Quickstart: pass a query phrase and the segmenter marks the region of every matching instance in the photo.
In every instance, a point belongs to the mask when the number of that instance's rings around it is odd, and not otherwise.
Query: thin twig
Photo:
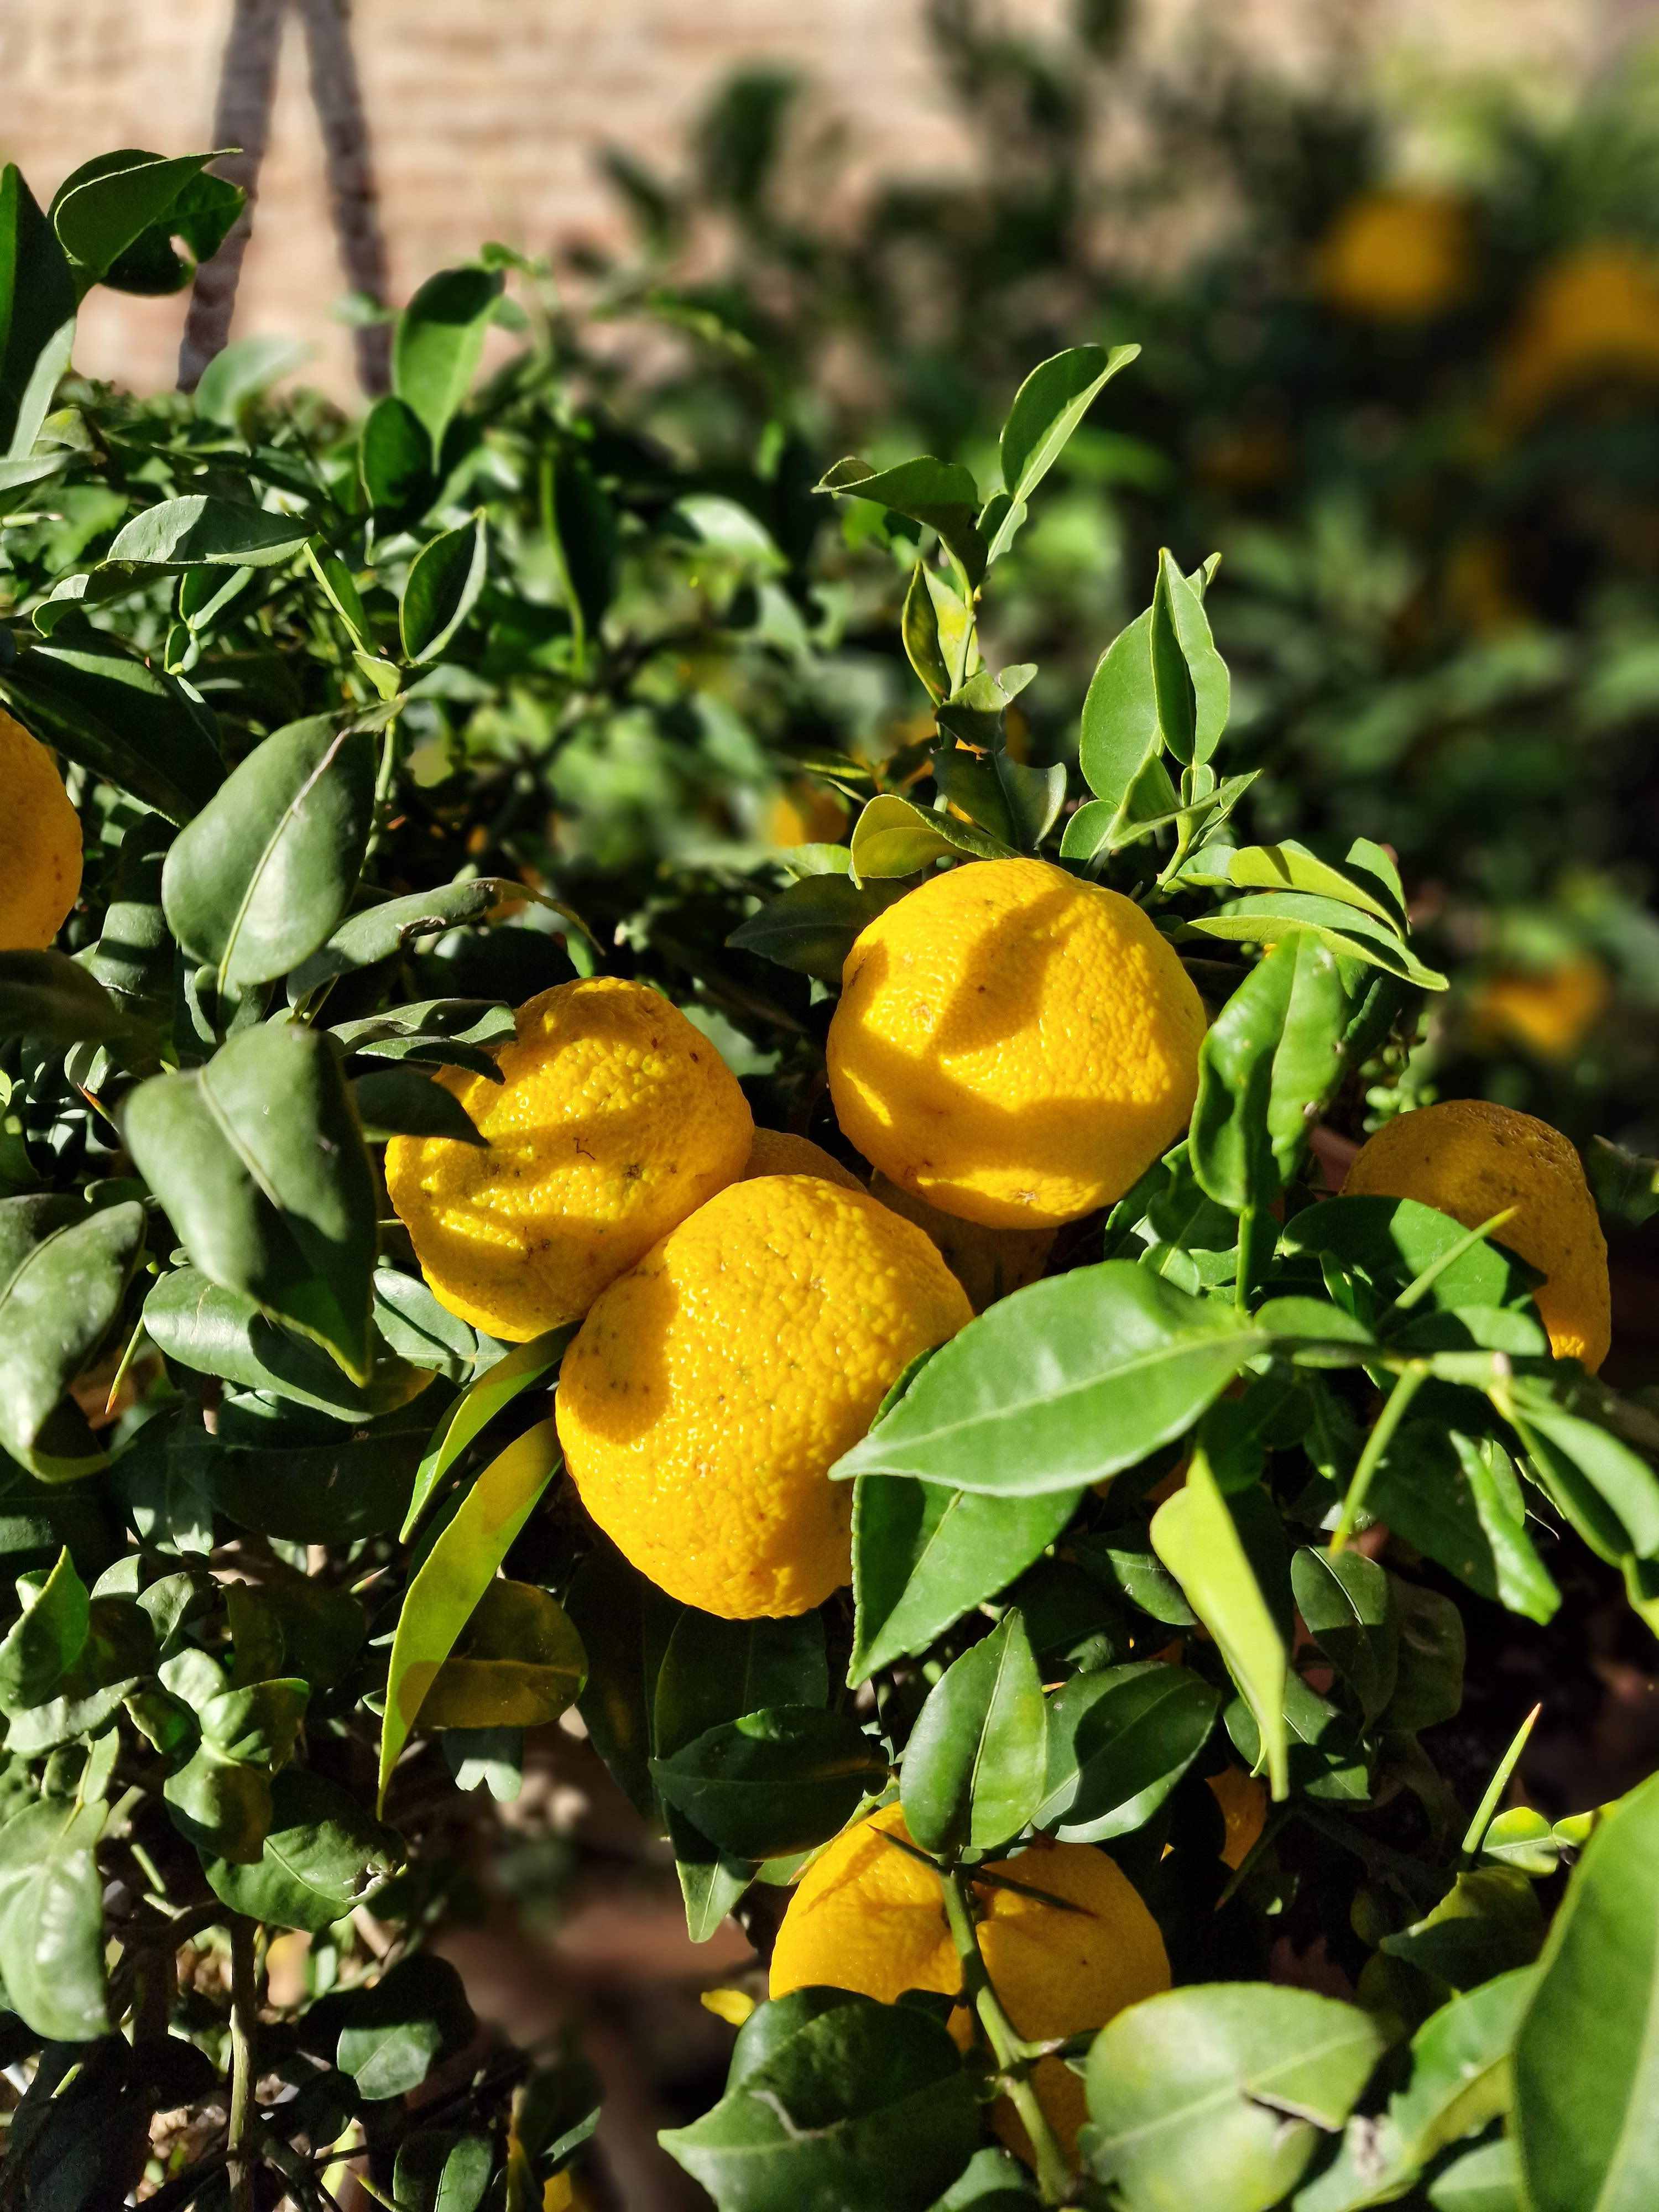
[[[232,2212],[256,2212],[255,2179],[258,2166],[254,2040],[257,2029],[257,1924],[240,1915],[228,1916],[232,1961],[231,2049],[232,2087],[228,2146]]]

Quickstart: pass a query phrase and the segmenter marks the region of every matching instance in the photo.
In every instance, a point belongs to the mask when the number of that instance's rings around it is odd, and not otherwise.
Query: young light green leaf
[[[1151,1524],[1152,1541],[1200,1620],[1213,1638],[1259,1730],[1273,1796],[1281,1801],[1288,1791],[1288,1751],[1285,1711],[1288,1655],[1227,1504],[1200,1449],[1192,1455],[1184,1486],[1158,1507]]]
[[[382,1807],[391,1775],[421,1711],[425,1697],[560,1462],[556,1435],[551,1418],[542,1420],[508,1446],[480,1473],[408,1587],[394,1635],[381,1732],[378,1804]]]
[[[1342,2127],[1386,2046],[1382,2023],[1358,2008],[1308,1990],[1258,1984],[1214,1984],[1182,1988],[1133,2005],[1107,2025],[1091,2047],[1086,2079],[1091,2121],[1081,2144],[1095,2179],[1113,2186],[1129,2212],[1269,2212],[1296,2186],[1318,2148],[1321,2133]]]
[[[162,872],[162,901],[169,925],[180,945],[198,960],[218,968],[221,990],[239,991],[286,974],[323,945],[345,912],[356,882],[373,817],[375,766],[374,738],[366,728],[317,716],[277,732],[254,750],[170,848]]]
[[[567,1324],[515,1346],[469,1385],[451,1404],[439,1421],[419,1467],[399,1540],[406,1544],[438,1485],[473,1440],[514,1399],[555,1371],[576,1328]]]
[[[988,563],[1006,551],[1017,527],[1016,511],[1028,501],[1085,417],[1095,398],[1112,377],[1139,356],[1140,347],[1129,343],[1107,350],[1093,344],[1069,349],[1040,363],[1025,379],[1015,398],[1001,435],[1000,458],[1008,504],[994,530],[987,552]]]
[[[1263,892],[1226,902],[1214,915],[1196,916],[1186,926],[1206,935],[1267,945],[1300,933],[1310,933],[1338,957],[1376,966],[1421,988],[1438,991],[1448,988],[1446,977],[1422,963],[1399,935],[1393,922],[1382,923],[1370,914],[1327,897],[1289,892]]]
[[[1316,939],[1304,934],[1279,944],[1254,969],[1224,1007],[1200,1044],[1199,1084],[1188,1144],[1194,1176],[1208,1196],[1236,1212],[1272,1203],[1301,1153],[1310,1121],[1340,1077],[1344,1065],[1341,1040],[1349,1000],[1336,957]]]
[[[836,1480],[874,1473],[902,1474],[984,1494],[1032,1497],[1097,1481],[1138,1462],[1191,1426],[1266,1340],[1237,1323],[1230,1310],[1192,1297],[1130,1261],[1110,1261],[1034,1284],[1000,1301],[936,1353],[892,1411],[830,1471]]]
[[[83,2043],[107,2032],[109,2023],[105,1978],[101,1887],[94,1853],[107,1817],[107,1806],[47,1796],[19,1812],[0,1826],[0,1972],[10,2005],[38,2034],[50,2040]]]
[[[974,824],[945,813],[932,811],[896,794],[883,793],[870,800],[861,811],[850,838],[854,877],[861,884],[870,879],[909,876],[942,858],[999,859],[1014,857],[1014,847]]]
[[[913,670],[936,703],[946,698],[953,689],[952,672],[945,659],[938,614],[929,588],[926,564],[918,562],[913,570],[903,605],[901,623],[902,639]]]
[[[1363,882],[1322,860],[1296,840],[1286,840],[1274,846],[1250,846],[1235,849],[1228,857],[1227,881],[1241,890],[1283,890],[1310,894],[1361,909],[1379,920],[1398,936],[1405,933],[1396,908],[1365,886]]]
[[[910,1735],[901,1772],[901,1801],[910,1836],[924,1850],[956,1855],[965,1850],[978,1853],[1012,1840],[1030,1821],[1042,1795],[1046,1751],[1043,1690],[1020,1615],[1015,1608],[988,1635],[952,1662],[930,1692]]]
[[[971,472],[961,465],[922,456],[878,472],[860,459],[849,457],[831,468],[816,488],[818,491],[869,500],[935,530],[956,561],[969,586],[978,585],[985,572],[988,552],[975,518],[980,497]]]
[[[440,465],[447,429],[465,398],[481,359],[486,332],[504,286],[503,272],[466,265],[435,274],[419,288],[399,319],[393,347],[392,394],[414,415],[427,433],[429,460],[434,468]]]

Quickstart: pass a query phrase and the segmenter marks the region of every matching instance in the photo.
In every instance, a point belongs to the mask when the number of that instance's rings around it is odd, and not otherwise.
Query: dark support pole
[[[350,28],[350,0],[298,0],[307,36],[313,100],[322,131],[335,228],[343,270],[351,289],[383,308],[387,296],[387,263],[368,126]],[[377,398],[389,388],[389,330],[384,324],[360,327],[354,332],[359,381],[367,394]]]
[[[247,196],[241,215],[217,252],[197,270],[181,346],[178,380],[180,390],[193,390],[205,367],[228,341],[245,252],[252,229],[260,168],[268,141],[286,0],[235,0],[222,60],[214,124],[214,143],[241,149],[217,165],[219,173],[244,189]]]

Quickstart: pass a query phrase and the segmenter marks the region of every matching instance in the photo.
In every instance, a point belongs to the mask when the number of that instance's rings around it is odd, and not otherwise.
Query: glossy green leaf
[[[929,586],[928,573],[924,562],[918,562],[913,568],[902,612],[901,635],[912,668],[936,703],[945,699],[955,688],[952,668],[947,661],[941,637],[939,617]]]
[[[171,1268],[158,1279],[144,1303],[145,1334],[163,1356],[198,1372],[212,1375],[245,1389],[264,1392],[345,1420],[364,1420],[386,1412],[417,1393],[421,1379],[398,1358],[378,1360],[371,1386],[355,1386],[316,1342],[295,1336],[266,1317],[252,1298],[215,1284],[198,1268]]]
[[[449,644],[477,603],[486,577],[488,554],[484,516],[481,510],[470,523],[432,538],[422,550],[410,568],[400,605],[400,633],[404,659],[416,666],[437,658]]]
[[[830,1471],[837,1480],[872,1473],[904,1474],[964,1490],[1005,1496],[1033,1496],[1091,1483],[1134,1463],[1187,1431],[1264,1342],[1225,1309],[1193,1298],[1129,1261],[1110,1261],[1035,1284],[1001,1300],[939,1350],[891,1412]]]
[[[799,1991],[757,2011],[739,2035],[725,2097],[691,2126],[664,2132],[662,2145],[709,2194],[720,2212],[800,2212],[810,2204],[846,2212],[924,2212],[961,2172],[979,2140],[977,2107],[957,2051],[943,2025],[916,2008],[884,2006],[848,1991]]]
[[[1376,1196],[1342,1196],[1304,1209],[1286,1224],[1279,1241],[1281,1253],[1327,1256],[1373,1286],[1386,1304],[1430,1269],[1437,1269],[1425,1295],[1426,1303],[1439,1310],[1455,1311],[1462,1307],[1528,1307],[1536,1273],[1488,1240],[1468,1244],[1467,1229],[1451,1218],[1414,1200]],[[1445,1265],[1448,1255],[1462,1245],[1462,1254]]]
[[[921,1651],[973,1607],[994,1596],[1028,1567],[1069,1523],[1082,1492],[1065,1491],[1011,1498],[979,1495],[896,1476],[869,1474],[859,1477],[854,1488],[853,1542],[856,1627],[848,1680],[854,1686],[900,1656]]]
[[[1103,655],[1095,670],[1083,705],[1079,761],[1089,788],[1121,818],[1139,778],[1160,752],[1163,742],[1152,677],[1150,644],[1152,617],[1150,609],[1127,625]]]
[[[1515,2105],[1511,2127],[1518,2142],[1525,2200],[1534,2212],[1647,2212],[1659,2167],[1659,2042],[1653,2027],[1659,2013],[1659,1778],[1653,1778],[1620,1802],[1591,1838],[1549,1934],[1534,1993],[1520,2023],[1514,2055]]]
[[[494,2152],[488,2135],[437,2129],[419,2129],[399,2142],[394,2170],[392,2200],[398,2212],[474,2212],[482,2201],[494,2167]]]
[[[1212,1686],[1187,1669],[1160,1662],[1136,1662],[1077,1674],[1062,1685],[1051,1698],[1045,1781],[1034,1825],[1066,1842],[1097,1843],[1135,1832],[1156,1814],[1208,1739],[1220,1700]]]
[[[969,586],[976,585],[984,574],[988,550],[977,523],[978,492],[971,472],[960,464],[943,462],[929,456],[921,457],[881,471],[872,471],[867,463],[855,458],[844,459],[829,471],[816,489],[819,491],[868,500],[935,530],[958,564]]]
[[[1092,344],[1073,348],[1044,360],[1026,378],[1018,392],[1001,434],[1000,455],[1004,486],[1010,503],[991,536],[987,555],[988,563],[1006,551],[1018,526],[1016,512],[1028,501],[1085,417],[1095,398],[1114,375],[1139,356],[1140,347],[1130,343],[1107,349]]]
[[[732,949],[756,954],[797,972],[839,985],[848,952],[861,931],[906,890],[906,886],[880,883],[856,884],[844,876],[819,873],[798,881],[769,900],[726,939]]]
[[[1560,1595],[1527,1530],[1524,1498],[1509,1456],[1494,1437],[1472,1437],[1435,1419],[1408,1419],[1393,1437],[1368,1493],[1367,1509],[1407,1542],[1449,1570],[1478,1593],[1542,1624],[1559,1609]]]
[[[146,1224],[143,1206],[129,1200],[54,1229],[27,1253],[0,1291],[0,1443],[14,1458],[45,1480],[69,1480],[105,1463],[107,1450],[67,1392],[111,1332],[121,1311],[143,1246]]]
[[[375,1256],[375,1200],[368,1159],[335,1055],[323,1037],[296,1025],[277,1021],[236,1036],[202,1069],[154,1078],[129,1094],[121,1114],[122,1132],[133,1158],[163,1205],[193,1262],[217,1285],[246,1294],[270,1316],[321,1343],[356,1382],[368,1377],[370,1287]]]
[[[1031,1820],[1043,1792],[1046,1752],[1046,1720],[1042,1687],[1020,1614],[1016,1608],[946,1668],[927,1698],[909,1736],[901,1771],[901,1801],[910,1836],[923,1849],[954,1856],[966,1849],[978,1854],[1010,1841]]]
[[[555,1371],[576,1328],[567,1324],[515,1346],[470,1383],[442,1414],[421,1462],[400,1539],[406,1543],[439,1483],[488,1424],[518,1396]]]
[[[487,1583],[479,1601],[428,1689],[418,1711],[425,1729],[526,1728],[550,1723],[580,1696],[586,1677],[586,1659],[580,1638],[556,1600],[535,1585],[499,1578]]]
[[[32,453],[59,379],[68,367],[76,313],[77,291],[63,248],[16,166],[9,162],[0,173],[0,456],[18,459]]]
[[[1370,890],[1358,874],[1348,874],[1322,860],[1296,840],[1286,840],[1277,845],[1239,847],[1228,856],[1225,880],[1237,888],[1294,890],[1358,908],[1379,920],[1397,935],[1405,933],[1397,905]]]
[[[1394,924],[1379,921],[1371,915],[1325,896],[1263,891],[1228,901],[1215,914],[1195,916],[1188,926],[1201,933],[1267,946],[1299,933],[1310,934],[1340,957],[1376,967],[1426,990],[1445,990],[1447,977],[1426,967],[1401,939]]]
[[[169,243],[175,232],[187,239],[199,258],[214,251],[243,200],[239,188],[202,174],[213,153],[165,157],[127,148],[86,162],[66,179],[53,198],[50,215],[58,240],[75,265],[78,289],[83,292],[98,281],[109,280],[121,289],[166,293],[179,289],[190,274],[190,264],[181,262]],[[222,199],[228,204],[223,224],[213,225],[210,212]]]
[[[377,400],[364,419],[359,449],[359,468],[364,490],[376,515],[410,515],[429,505],[436,492],[432,440],[422,420],[404,400],[389,392]]]
[[[912,875],[942,858],[993,859],[1013,857],[1014,847],[976,825],[948,814],[929,811],[896,794],[885,793],[871,799],[861,811],[850,837],[853,873],[860,883]]]
[[[289,981],[289,998],[295,1003],[335,978],[390,960],[409,943],[459,927],[491,922],[526,898],[524,886],[501,878],[473,878],[379,902],[358,910],[339,925],[317,952],[302,963]]]
[[[139,512],[117,534],[106,557],[111,562],[182,569],[203,564],[235,568],[276,565],[298,553],[312,540],[314,530],[301,518],[271,512],[209,495],[194,494],[163,501]]]
[[[420,2086],[440,2057],[460,2047],[471,2034],[475,2022],[457,1969],[428,1949],[404,1957],[370,1986],[349,1992],[348,2017],[338,2038],[337,2064],[355,2080],[360,2095],[372,2101],[403,2096]]]
[[[78,2043],[102,2034],[110,2027],[105,1981],[102,1891],[94,1853],[108,1812],[101,1802],[82,1805],[56,1797],[40,1800],[0,1826],[0,1974],[10,2004],[38,2034],[50,2040]]]
[[[1437,2008],[1412,2038],[1409,2075],[1390,2099],[1389,2111],[1413,2164],[1422,2165],[1444,2148],[1508,2112],[1511,2098],[1510,2059],[1517,2029],[1536,1984],[1536,1974],[1527,1967],[1505,1972]]]
[[[710,1729],[669,1757],[652,1759],[651,1775],[659,1795],[722,1850],[737,1858],[759,1860],[809,1849],[839,1832],[865,1795],[882,1787],[889,1769],[879,1747],[850,1717],[807,1706],[787,1705],[751,1713]]]
[[[214,720],[201,701],[176,679],[153,669],[113,640],[81,631],[71,643],[40,643],[0,672],[0,696],[38,738],[177,823],[185,823],[216,791],[225,775]]]
[[[381,1804],[394,1767],[440,1668],[453,1650],[560,1462],[554,1423],[547,1418],[514,1441],[480,1473],[409,1585],[398,1618],[391,1658],[380,1742],[379,1795]]]
[[[1352,1550],[1336,1553],[1304,1548],[1297,1552],[1291,1562],[1291,1583],[1298,1611],[1316,1644],[1351,1688],[1368,1721],[1385,1711],[1395,1691],[1398,1661],[1399,1627],[1388,1573],[1376,1562]]]
[[[263,742],[234,772],[214,799],[174,841],[163,866],[161,889],[167,920],[179,944],[198,960],[217,968],[221,990],[240,991],[283,975],[317,951],[341,921],[355,889],[373,817],[375,769],[374,738],[367,729],[319,717],[286,727]]]
[[[68,1547],[64,1548],[48,1575],[19,1580],[16,1592],[24,1609],[0,1640],[0,1711],[7,1713],[41,1703],[51,1696],[84,1646],[90,1626],[89,1601]]]
[[[441,1139],[481,1148],[488,1143],[453,1091],[410,1066],[396,1066],[370,1072],[354,1079],[349,1086],[353,1103],[366,1142],[382,1142],[398,1135]]]
[[[410,410],[427,433],[431,463],[438,465],[449,425],[465,401],[479,364],[488,329],[505,284],[501,271],[465,266],[434,274],[419,288],[400,317],[394,341],[392,363],[393,395]]]
[[[1617,1528],[1621,1534],[1607,1556],[1620,1558],[1627,1552],[1644,1560],[1659,1556],[1659,1472],[1606,1427],[1559,1409],[1541,1389],[1522,1387],[1504,1395],[1503,1403],[1538,1471],[1565,1512],[1577,1505],[1571,1517],[1589,1541],[1592,1513],[1596,1530]]]
[[[1336,958],[1314,939],[1303,935],[1277,945],[1250,973],[1211,1025],[1200,1044],[1198,1091],[1188,1152],[1194,1176],[1208,1196],[1235,1212],[1271,1203],[1302,1153],[1310,1123],[1344,1068],[1342,1037],[1349,1001]]]
[[[1426,2186],[1425,2195],[1434,2212],[1528,2212],[1521,2191],[1521,2174],[1516,2144],[1510,2136],[1499,2136],[1466,2151],[1440,2170]]]
[[[234,340],[222,349],[207,364],[196,385],[193,399],[198,418],[234,429],[249,404],[268,393],[273,386],[301,368],[310,356],[310,349],[291,338],[270,332]]]
[[[1273,1796],[1282,1800],[1288,1790],[1288,1751],[1285,1716],[1287,1663],[1285,1648],[1231,1512],[1201,1450],[1194,1452],[1183,1486],[1158,1507],[1152,1523],[1152,1542],[1201,1623],[1212,1634],[1260,1732]]]

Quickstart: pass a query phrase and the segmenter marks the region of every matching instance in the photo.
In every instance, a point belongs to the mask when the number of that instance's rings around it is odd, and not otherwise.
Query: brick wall
[[[958,150],[928,56],[922,0],[355,0],[354,27],[390,252],[393,297],[489,236],[542,252],[564,238],[614,228],[616,219],[592,156],[608,140],[661,161],[672,158],[685,124],[721,76],[740,60],[763,58],[799,67],[817,82],[824,106],[848,118],[860,148],[888,167],[951,160]],[[0,153],[19,161],[43,200],[65,173],[89,155],[125,143],[173,153],[208,144],[228,0],[0,0]],[[298,22],[289,22],[258,222],[239,300],[237,334],[280,331],[313,343],[312,376],[341,391],[350,384],[349,340],[329,309],[343,291]],[[1457,64],[1522,62],[1559,81],[1577,76],[1613,33],[1653,10],[1649,0],[1229,0],[1224,20],[1242,37],[1292,52],[1319,12],[1345,6],[1393,67],[1425,54]],[[98,293],[87,304],[76,356],[80,366],[144,389],[173,381],[183,303],[142,302]],[[1143,0],[1176,51],[1206,0]],[[1059,15],[1066,0],[1002,0],[1009,19],[1037,26]]]

